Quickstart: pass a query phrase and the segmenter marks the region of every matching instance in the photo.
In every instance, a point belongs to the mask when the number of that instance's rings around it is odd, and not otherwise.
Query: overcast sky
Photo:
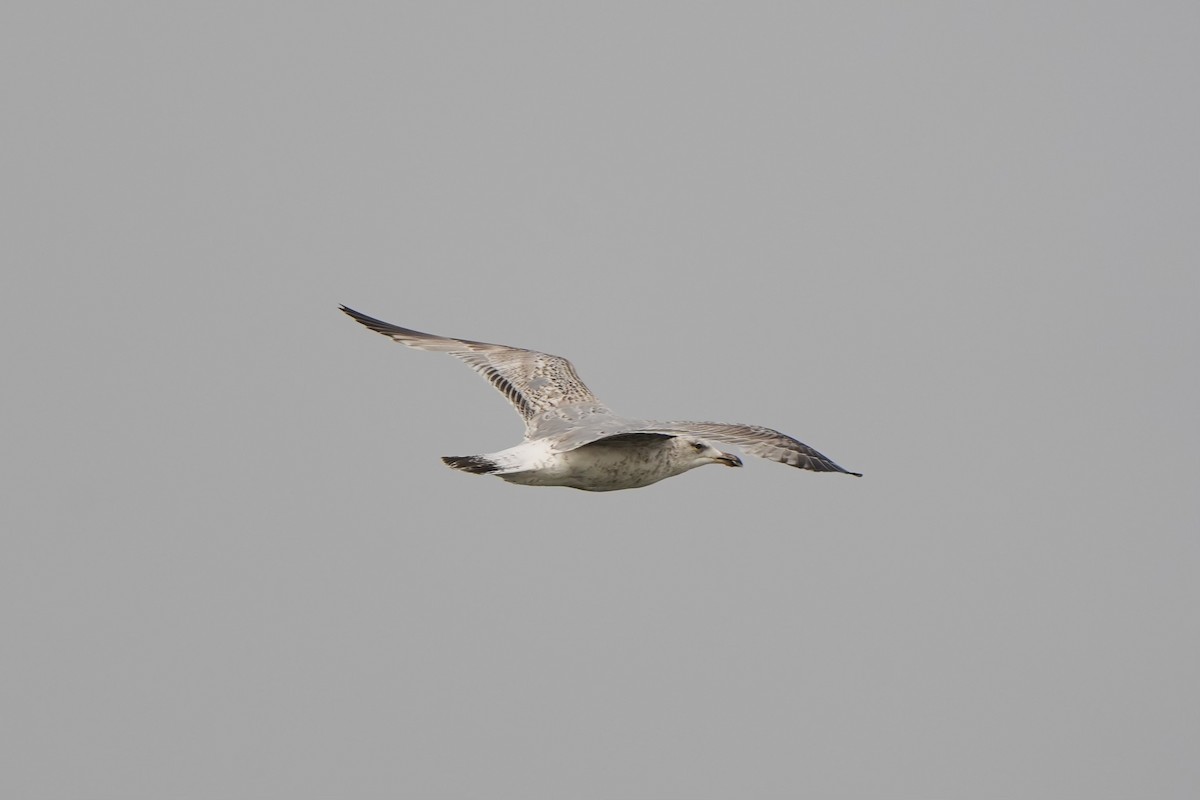
[[[1200,790],[1200,424],[1200,149],[1200,7],[1195,3],[181,4],[8,2],[0,12],[3,413],[0,417],[0,796],[18,798],[1089,798],[1194,798]],[[564,354],[601,399],[629,416],[750,422],[784,430],[866,477],[813,474],[752,458],[742,470],[703,468],[647,488],[606,494],[515,486],[446,469],[439,456],[492,452],[520,441],[521,421],[491,388],[454,359],[399,347],[337,313],[339,302],[406,327]]]

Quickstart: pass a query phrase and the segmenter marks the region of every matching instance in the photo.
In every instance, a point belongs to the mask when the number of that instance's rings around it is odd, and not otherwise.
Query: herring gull
[[[741,467],[739,456],[719,450],[710,441],[738,446],[749,454],[815,472],[835,472],[857,476],[802,442],[769,428],[756,425],[634,419],[618,416],[591,394],[567,359],[531,350],[427,334],[372,318],[342,305],[339,309],[366,327],[412,348],[447,353],[466,363],[502,393],[523,418],[526,428],[523,443],[494,453],[442,458],[449,467],[471,473],[495,475],[511,483],[539,486],[563,486],[589,491],[609,491],[643,487],[707,464]]]

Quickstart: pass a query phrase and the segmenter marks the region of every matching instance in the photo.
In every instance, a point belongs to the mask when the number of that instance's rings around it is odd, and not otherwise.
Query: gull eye
[[[698,452],[702,452],[706,449],[706,445],[703,443],[697,442],[692,445],[694,449]]]

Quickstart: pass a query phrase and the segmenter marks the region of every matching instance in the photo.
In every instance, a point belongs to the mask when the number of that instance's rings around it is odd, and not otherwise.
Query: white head
[[[742,461],[738,456],[721,451],[703,439],[689,436],[676,436],[673,441],[677,453],[687,465],[686,469],[690,469],[708,464],[714,463],[732,467],[742,467]]]

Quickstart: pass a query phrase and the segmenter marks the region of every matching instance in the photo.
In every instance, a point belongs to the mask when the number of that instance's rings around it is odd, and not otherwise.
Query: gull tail
[[[526,442],[512,448],[492,453],[480,455],[443,457],[443,462],[454,469],[475,474],[494,474],[502,476],[537,468],[548,455],[548,446],[544,443],[538,444]]]
[[[454,469],[476,474],[489,474],[499,471],[502,467],[497,463],[486,456],[469,456],[442,457],[443,462]]]

